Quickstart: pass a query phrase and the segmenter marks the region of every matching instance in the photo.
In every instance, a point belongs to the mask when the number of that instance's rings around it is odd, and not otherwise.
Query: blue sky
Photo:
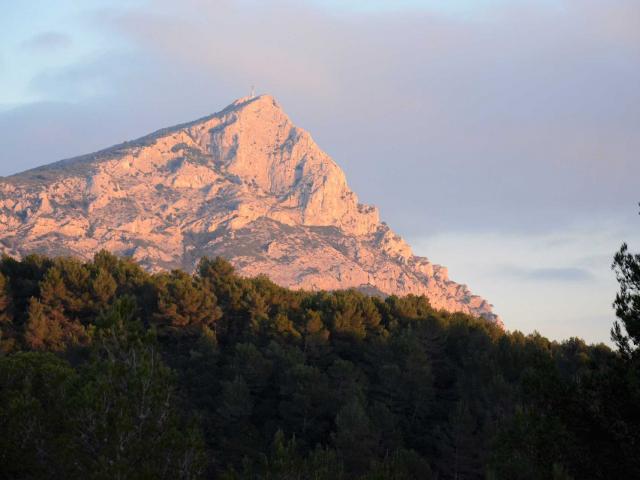
[[[87,57],[119,47],[126,50],[126,43],[120,45],[117,38],[93,27],[89,19],[114,9],[130,10],[138,8],[152,9],[154,2],[149,0],[86,0],[82,2],[71,0],[31,0],[27,2],[12,2],[3,8],[3,22],[0,37],[3,46],[1,60],[4,73],[0,79],[0,109],[25,102],[41,100],[40,96],[29,87],[31,79],[46,69],[64,68]],[[428,0],[314,0],[309,2],[327,11],[342,14],[417,11],[427,11],[442,15],[466,18],[480,17],[490,13],[492,8],[522,2],[523,0]],[[37,38],[52,31],[67,37],[67,44],[60,36],[58,45],[51,42],[49,51],[41,51],[39,55],[24,55],[24,50],[38,50]],[[238,0],[238,4],[248,9],[261,2],[254,0]],[[538,0],[557,6],[562,3],[554,0]],[[47,38],[41,38],[43,48]]]
[[[367,12],[415,10],[418,9],[428,9],[435,12],[456,15],[464,15],[505,2],[499,0],[460,0],[456,1],[420,0],[354,0],[350,1],[338,0],[314,0],[316,4],[328,9]]]
[[[384,219],[413,245],[415,251],[449,267],[452,277],[492,301],[509,328],[561,338],[577,335],[592,341],[607,341],[613,314],[610,306],[617,288],[610,267],[612,254],[624,239],[640,250],[640,219],[637,215],[640,135],[640,4],[635,0],[476,0],[472,1],[360,0],[258,1],[254,0],[85,0],[6,2],[0,20],[0,176],[98,149],[219,110],[257,84],[258,91],[274,94],[296,123],[310,131],[318,143],[345,169],[350,184],[364,202],[379,205]]]

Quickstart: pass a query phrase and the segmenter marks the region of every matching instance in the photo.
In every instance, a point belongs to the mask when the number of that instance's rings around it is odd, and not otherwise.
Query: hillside
[[[356,291],[304,292],[284,289],[264,278],[240,278],[226,261],[203,259],[194,275],[179,271],[151,274],[132,262],[101,252],[91,262],[30,256],[21,261],[4,257],[0,266],[0,478],[285,480],[290,479],[338,480],[489,479],[504,480],[639,479],[640,418],[638,414],[640,367],[638,350],[616,352],[603,345],[588,345],[576,338],[559,343],[536,334],[508,333],[494,324],[463,314],[433,310],[425,297],[370,297]],[[625,326],[637,325],[637,311],[619,308]]]

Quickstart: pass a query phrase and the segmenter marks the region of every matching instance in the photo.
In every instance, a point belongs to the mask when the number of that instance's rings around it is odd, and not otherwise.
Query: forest
[[[611,311],[613,348],[572,338],[558,343],[535,333],[507,332],[488,322],[465,315],[432,309],[426,297],[375,297],[355,291],[313,292],[286,290],[265,277],[240,278],[226,260],[202,258],[194,275],[180,271],[148,273],[131,260],[102,251],[90,261],[32,255],[19,260],[4,256],[0,262],[0,478],[5,479],[390,479],[640,479],[640,258],[623,246],[613,261],[620,288]]]

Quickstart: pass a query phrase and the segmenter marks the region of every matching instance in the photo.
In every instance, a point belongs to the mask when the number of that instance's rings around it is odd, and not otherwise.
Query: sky
[[[272,93],[297,125],[306,129],[346,172],[350,185],[363,202],[378,205],[383,219],[412,245],[415,253],[449,267],[450,276],[492,302],[509,330],[539,333],[558,340],[578,335],[590,342],[607,342],[614,317],[611,306],[617,285],[610,267],[613,254],[625,240],[632,250],[640,251],[640,157],[640,3],[636,0],[187,0],[31,0],[23,2],[0,1],[0,176],[92,151],[217,111],[256,87],[257,93]]]

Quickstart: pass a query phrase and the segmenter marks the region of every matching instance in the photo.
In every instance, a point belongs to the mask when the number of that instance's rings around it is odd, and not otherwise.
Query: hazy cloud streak
[[[38,52],[50,52],[68,47],[73,43],[71,37],[61,32],[49,31],[51,32],[44,32],[33,36],[22,43],[22,47],[27,50]]]

